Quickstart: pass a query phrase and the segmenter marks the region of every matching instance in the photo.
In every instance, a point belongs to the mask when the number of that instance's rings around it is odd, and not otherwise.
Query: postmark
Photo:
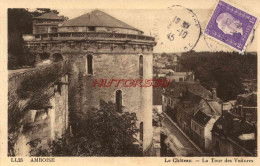
[[[258,22],[258,18],[252,14],[247,11],[243,10],[239,7],[237,7],[237,5],[232,4],[228,1],[220,0],[217,5],[212,15],[211,16],[209,21],[204,31],[203,31],[205,36],[213,39],[239,52],[244,52],[246,48],[247,45],[252,41],[254,29],[255,29]]]
[[[172,6],[167,8],[167,10],[160,15],[158,19],[156,19],[154,26],[152,30],[153,35],[157,41],[157,45],[160,45],[164,52],[186,52],[192,50],[196,45],[200,37],[201,33],[201,27],[199,21],[197,17],[192,10],[191,10],[179,5],[174,5]]]

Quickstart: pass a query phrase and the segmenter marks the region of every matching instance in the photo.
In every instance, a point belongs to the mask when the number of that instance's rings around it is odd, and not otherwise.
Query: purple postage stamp
[[[246,44],[247,44],[251,35],[253,30],[255,29],[256,23],[258,21],[256,17],[238,8],[233,5],[231,5],[227,2],[222,0],[220,0],[217,5],[204,31],[204,34],[224,43],[241,52],[245,51]]]

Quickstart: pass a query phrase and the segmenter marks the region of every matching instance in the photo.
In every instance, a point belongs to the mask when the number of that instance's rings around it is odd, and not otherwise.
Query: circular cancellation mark
[[[170,7],[169,7],[159,15],[158,16],[155,20],[154,27],[153,25],[152,33],[155,38],[157,42],[157,44],[160,48],[162,52],[186,52],[192,50],[196,45],[199,40],[201,33],[201,27],[199,21],[197,17],[192,10],[186,8],[179,5],[174,5]]]

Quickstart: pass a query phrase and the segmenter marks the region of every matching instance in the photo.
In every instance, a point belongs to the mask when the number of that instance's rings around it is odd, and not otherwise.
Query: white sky
[[[158,18],[158,15],[162,14],[166,9],[99,9],[114,17],[138,29],[143,31],[145,35],[150,35],[150,31],[151,33],[154,26],[155,21],[156,23],[156,18]],[[75,10],[67,9],[56,9],[61,13],[59,14],[67,16],[71,19],[92,11],[94,9],[79,9]],[[194,9],[193,11],[197,17],[201,25],[202,29],[204,28],[208,20],[209,15],[211,14],[211,10],[205,9]],[[201,36],[195,48],[193,49],[196,51],[210,51],[205,41],[204,36]],[[154,52],[178,52],[178,49],[174,46],[166,50],[165,48],[161,47],[159,43],[154,47]],[[256,40],[254,40],[252,44],[251,44],[247,47],[247,51],[256,51]],[[227,51],[230,49],[225,49],[227,48],[221,46],[214,42],[213,44],[216,44],[218,48],[214,48],[219,51],[223,50]],[[158,20],[162,22],[162,24],[166,24],[162,20]]]
[[[120,0],[110,1],[109,4],[106,0],[92,1],[85,1],[77,0],[82,3],[70,3],[66,1],[61,1],[59,8],[55,8],[55,6],[51,4],[51,9],[57,9],[61,15],[67,16],[71,19],[79,16],[89,12],[95,9],[99,9],[116,18],[134,27],[143,31],[145,35],[150,35],[151,29],[153,29],[156,18],[164,11],[169,7],[173,5],[182,5],[182,6],[193,10],[199,21],[203,30],[208,20],[212,10],[218,0],[162,0],[158,1],[154,0],[130,1]],[[249,0],[245,1],[241,0],[236,0],[235,2],[240,5],[249,10],[254,12],[259,13],[260,0]],[[196,51],[210,51],[207,45],[203,36],[202,35],[194,49]],[[158,43],[153,52],[179,52],[174,46],[166,51]],[[256,51],[256,40],[254,40],[253,43],[248,46],[246,50],[249,51]],[[215,50],[222,50],[227,51],[229,50],[215,42],[211,43],[214,46],[216,46]],[[47,3],[43,3],[42,0],[40,4],[38,1],[37,6],[46,7],[50,7]],[[35,6],[32,1],[28,7],[31,5]],[[162,24],[166,24],[162,19]],[[59,3],[59,0],[55,1]],[[14,7],[17,5],[13,5]]]

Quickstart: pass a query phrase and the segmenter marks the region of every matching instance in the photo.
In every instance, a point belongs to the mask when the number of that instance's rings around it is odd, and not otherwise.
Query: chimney
[[[239,129],[240,127],[240,120],[238,118],[234,118],[233,121],[234,128],[232,129]]]
[[[221,104],[221,116],[226,116],[227,115],[229,111],[225,109],[224,108],[225,103],[222,101]]]
[[[221,115],[223,118],[224,114],[224,105],[223,107],[224,103],[222,101],[221,106]]]
[[[241,113],[242,121],[246,121],[247,120],[246,117],[246,112],[247,111],[243,110],[243,106],[241,105],[240,109],[241,107]]]
[[[212,92],[211,90],[212,95],[212,99],[215,100],[217,99],[217,95],[216,88],[212,88]]]

